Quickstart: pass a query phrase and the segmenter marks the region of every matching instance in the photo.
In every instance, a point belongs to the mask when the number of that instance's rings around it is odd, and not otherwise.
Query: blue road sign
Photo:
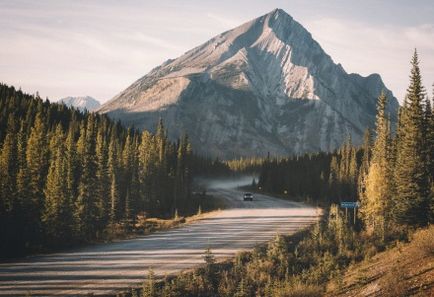
[[[360,203],[358,202],[341,202],[340,205],[342,208],[356,208],[360,206]]]

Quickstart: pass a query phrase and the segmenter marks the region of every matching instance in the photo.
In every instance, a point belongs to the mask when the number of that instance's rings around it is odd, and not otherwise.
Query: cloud
[[[0,11],[0,81],[17,85],[30,92],[40,91],[42,96],[46,95],[54,99],[70,95],[85,94],[104,100],[109,99],[147,72],[167,59],[176,57],[222,32],[242,24],[251,16],[258,16],[272,9],[258,7],[258,3],[225,1],[217,3],[165,1],[156,5],[151,2],[134,0],[122,2],[112,0],[100,1],[28,1],[16,0],[2,3]],[[349,72],[355,72],[365,75],[375,72],[381,74],[386,84],[399,99],[403,98],[408,81],[409,63],[414,47],[418,48],[422,62],[421,67],[425,85],[429,87],[434,79],[434,24],[422,24],[415,26],[401,26],[382,23],[363,23],[324,12],[328,7],[335,12],[336,6],[312,4],[316,10],[298,1],[290,7],[307,9],[296,14],[304,17],[300,21],[313,35],[329,55]],[[320,15],[333,15],[333,18],[321,18]]]

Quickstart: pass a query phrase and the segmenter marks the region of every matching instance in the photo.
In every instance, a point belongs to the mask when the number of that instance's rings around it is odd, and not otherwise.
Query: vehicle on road
[[[251,193],[244,193],[243,198],[244,201],[253,201],[253,194]]]

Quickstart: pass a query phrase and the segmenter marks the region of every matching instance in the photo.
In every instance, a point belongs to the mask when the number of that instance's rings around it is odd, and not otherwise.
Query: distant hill
[[[162,118],[169,129],[169,137],[174,140],[185,132],[189,135],[195,150],[206,155],[226,158],[265,155],[269,152],[273,155],[283,155],[322,151],[331,151],[339,147],[349,135],[355,144],[360,144],[365,128],[374,128],[377,98],[383,89],[389,98],[388,112],[392,122],[396,121],[398,101],[386,87],[379,74],[372,74],[366,77],[348,73],[327,54],[304,27],[281,9],[277,9],[219,35],[173,60],[169,60],[155,68],[101,107],[98,111],[120,120],[126,125],[133,125],[138,128],[154,130],[158,119]]]
[[[58,101],[59,102],[63,103],[69,107],[74,107],[78,109],[83,111],[86,110],[90,111],[94,111],[100,107],[101,105],[99,101],[89,96],[84,96],[82,97],[69,97],[63,98]]]

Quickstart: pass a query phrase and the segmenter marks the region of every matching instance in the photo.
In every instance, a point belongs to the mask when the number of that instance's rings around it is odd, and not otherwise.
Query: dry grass
[[[213,215],[222,209],[225,209],[227,206],[223,200],[214,197],[210,195],[203,196],[202,194],[194,194],[193,199],[202,199],[203,205],[198,213],[184,217],[179,217],[166,219],[158,218],[150,218],[144,215],[137,215],[134,225],[123,223],[119,223],[109,226],[103,236],[95,242],[108,241],[113,241],[122,239],[133,238],[140,235],[146,235],[161,231],[163,231],[206,218]]]
[[[323,296],[323,291],[322,287],[300,283],[290,284],[286,282],[283,282],[275,284],[271,294],[274,297],[319,297]]]
[[[420,231],[414,234],[413,241],[414,239],[416,249],[418,249],[421,256],[434,256],[434,226],[431,226],[428,228]]]
[[[388,297],[403,297],[408,296],[407,287],[402,271],[399,270],[398,266],[395,266],[383,276],[380,282],[381,284],[381,291],[383,296]]]
[[[311,285],[299,285],[301,286],[296,286],[291,288],[291,290],[287,292],[286,291],[284,295],[280,295],[283,297],[320,297],[323,295],[323,291],[321,287],[319,287]]]
[[[134,227],[138,234],[139,233],[144,234],[148,234],[153,233],[157,231],[166,230],[180,225],[184,223],[185,223],[185,218],[181,217],[180,218],[168,219],[152,218],[148,218],[142,217],[137,220],[137,222]]]
[[[410,243],[400,243],[395,247],[387,251],[375,254],[373,257],[362,262],[354,265],[348,269],[341,283],[332,282],[328,285],[326,296],[402,296],[434,296],[434,226],[419,230],[412,235]]]

